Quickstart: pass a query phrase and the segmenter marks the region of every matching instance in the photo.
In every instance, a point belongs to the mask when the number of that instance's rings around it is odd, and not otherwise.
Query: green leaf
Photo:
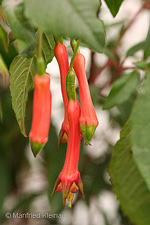
[[[126,55],[127,57],[132,56],[138,51],[142,49],[143,50],[145,45],[145,41],[141,42],[133,46],[128,50]]]
[[[103,52],[105,52],[103,53],[107,56],[112,60],[116,59],[115,58],[115,57],[112,52],[108,47],[105,47]]]
[[[144,54],[143,58],[146,59],[150,56],[150,43],[149,45],[150,41],[150,25],[149,28],[145,42],[144,50]]]
[[[111,108],[117,105],[119,105],[123,103],[129,99],[130,97],[136,93],[136,90],[139,83],[139,73],[136,71],[134,71],[128,74],[123,75],[122,77],[117,79],[114,83],[110,92],[103,106],[103,110]]]
[[[117,124],[119,121],[120,126],[123,127],[123,126],[127,121],[132,111],[132,109],[133,105],[138,93],[136,92],[135,94],[131,95],[129,99],[122,104],[117,107],[120,113],[119,115],[113,115],[115,116],[117,120],[116,119]]]
[[[36,64],[36,57],[35,57],[28,59],[25,58],[20,56],[17,56],[13,61],[10,67],[10,75],[11,73],[10,80],[10,88],[12,100],[12,106],[15,112],[18,123],[20,128],[23,135],[26,136],[25,125],[25,116],[26,104],[28,97],[28,93],[33,87],[33,78],[37,71]]]
[[[54,55],[54,51],[55,43],[53,35],[49,35],[45,33],[43,33],[42,46],[42,51],[43,55],[46,65],[53,59]],[[30,58],[34,56],[36,53],[36,49],[37,45],[36,43],[32,43],[34,44],[27,45],[25,49],[20,53],[20,56],[27,57],[25,58]]]
[[[105,0],[106,3],[111,13],[114,17],[116,16],[123,1],[124,0]]]
[[[7,66],[4,61],[2,56],[1,55],[0,53],[0,76],[4,77],[3,78],[3,86],[6,86],[6,88],[9,84],[9,74]]]
[[[30,25],[24,15],[24,1],[22,0],[17,1],[13,0],[4,0],[2,4],[3,9],[6,15],[6,17],[8,24],[10,27],[15,37],[24,41],[27,43],[30,43],[35,42],[35,36],[33,28]]]
[[[140,67],[140,69],[145,71],[150,69],[150,63],[144,62],[146,61],[143,61],[139,62],[132,63],[135,64],[139,69]]]
[[[17,46],[18,53],[21,53],[26,47],[26,43],[23,41],[19,39],[16,39],[16,43],[15,43]]]
[[[130,139],[131,137],[131,121],[129,121],[124,127],[121,132],[120,139],[117,143],[114,148],[109,170],[114,191],[118,198],[121,206],[124,212],[130,219],[133,224],[140,225],[150,225],[150,218],[149,214],[150,210],[150,193],[145,183],[134,162],[132,152]]]
[[[0,23],[0,39],[2,40],[3,46],[6,52],[8,51],[8,43],[7,36],[6,32],[1,25]]]
[[[142,86],[140,94],[136,100],[134,105],[132,115],[131,113],[132,128],[132,132],[131,137],[133,152],[134,159],[140,172],[146,183],[150,191],[150,73],[149,71],[146,75],[146,79]]]
[[[51,60],[52,62],[52,60],[54,56],[54,51],[55,43],[53,35],[49,35],[45,33],[43,33],[42,47],[42,51],[44,59],[46,63],[46,66]]]
[[[8,45],[8,43],[7,34],[3,32],[3,35],[0,30],[0,53],[2,56],[7,66],[9,67],[9,66],[16,55],[18,54],[16,49],[14,45],[12,44]],[[5,38],[4,36],[5,34]]]
[[[27,58],[32,58],[36,53],[36,43],[32,43],[32,44],[26,46],[20,54],[20,56]]]
[[[105,34],[103,22],[97,18],[97,12],[100,6],[100,0],[85,0],[81,1],[75,0],[67,0],[69,1],[62,0],[58,0],[52,1],[46,0],[40,1],[42,0],[25,0],[25,14],[27,17],[35,27],[40,28],[45,32],[52,34],[56,36],[62,36],[72,38],[70,39],[77,38],[81,38],[83,42],[85,42],[90,47],[94,50],[101,53],[105,44]]]

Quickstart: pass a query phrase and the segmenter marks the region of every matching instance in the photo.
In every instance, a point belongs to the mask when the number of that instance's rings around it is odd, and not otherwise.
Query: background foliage
[[[118,23],[107,24],[101,20],[101,4],[99,0],[86,0],[82,1],[74,0],[58,0],[52,1],[46,0],[40,1],[36,0],[2,0],[0,4],[0,117],[0,215],[1,223],[9,224],[9,220],[5,218],[5,212],[27,212],[31,210],[36,211],[37,199],[46,196],[48,204],[46,210],[52,213],[58,213],[63,212],[62,198],[61,193],[56,194],[51,199],[51,195],[54,184],[63,166],[66,150],[65,143],[58,152],[58,133],[52,119],[49,135],[49,140],[44,149],[37,160],[33,160],[29,152],[27,136],[31,127],[33,77],[37,71],[36,59],[37,55],[37,45],[38,29],[44,30],[42,49],[45,65],[51,62],[54,56],[53,50],[55,45],[54,36],[62,36],[67,40],[71,38],[81,38],[81,45],[90,49],[90,56],[91,64],[88,73],[88,80],[91,87],[91,93],[94,104],[97,109],[109,110],[109,117],[112,125],[121,128],[120,139],[114,147],[107,139],[107,151],[101,156],[94,158],[85,153],[87,149],[82,141],[79,168],[83,182],[85,195],[85,202],[87,207],[91,208],[91,199],[98,198],[103,191],[114,192],[119,202],[118,214],[122,225],[150,225],[150,143],[150,103],[149,99],[150,93],[150,27],[147,31],[147,35],[144,40],[131,47],[124,55],[119,50],[122,44],[122,39],[143,11],[150,11],[150,0],[141,1],[141,8],[128,23],[123,20]],[[38,175],[41,185],[39,189],[31,191],[25,189],[26,176],[30,178],[32,172]],[[116,16],[123,2],[122,0],[105,0],[112,16]],[[102,52],[106,57],[106,62],[100,66],[96,64],[95,55]],[[98,208],[106,225],[115,224],[103,210]],[[60,224],[60,220],[53,218],[43,218],[42,224]],[[110,28],[118,29],[118,24],[120,28],[115,38],[106,39]],[[103,74],[104,70],[107,78],[103,85],[99,85],[97,81]],[[70,212],[75,213],[75,204],[82,202],[79,194]],[[126,66],[124,62],[132,57],[132,66]],[[30,224],[30,220],[21,220],[19,224]],[[111,182],[104,176],[107,170],[109,173]],[[142,54],[138,60],[136,55],[140,50]],[[103,94],[105,90],[111,90],[107,95]],[[26,184],[35,183],[32,179]],[[114,113],[113,109],[120,113]],[[36,170],[33,170],[33,163]],[[17,221],[12,220],[12,224]]]

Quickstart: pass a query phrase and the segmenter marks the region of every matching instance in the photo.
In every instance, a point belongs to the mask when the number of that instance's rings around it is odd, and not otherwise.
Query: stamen
[[[74,193],[70,192],[69,193],[67,197],[68,201],[70,202],[69,206],[71,209],[72,205],[72,201],[74,196]]]

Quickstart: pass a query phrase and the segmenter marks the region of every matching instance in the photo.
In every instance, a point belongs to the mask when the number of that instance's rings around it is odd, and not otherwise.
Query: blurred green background
[[[7,68],[4,74],[1,70],[0,83],[0,224],[9,225],[39,224],[46,225],[50,224],[71,225],[132,225],[129,221],[123,214],[115,196],[112,191],[112,187],[108,173],[109,164],[113,147],[119,136],[119,132],[121,128],[127,120],[130,114],[133,102],[135,98],[135,93],[124,103],[108,111],[102,111],[102,107],[109,92],[111,85],[117,78],[122,76],[123,70],[120,64],[121,60],[133,43],[127,44],[128,40],[122,44],[120,52],[112,60],[112,50],[120,36],[122,31],[125,27],[127,21],[125,15],[132,2],[133,6],[136,3],[132,0],[128,1],[127,5],[123,5],[124,9],[124,16],[117,18],[112,24],[112,16],[106,27],[108,37],[106,51],[103,56],[92,52],[84,48],[81,48],[87,59],[87,65],[86,69],[90,86],[91,95],[98,117],[100,123],[91,142],[92,146],[86,147],[82,139],[80,155],[79,169],[84,188],[85,200],[83,200],[79,192],[74,198],[72,208],[68,207],[68,203],[64,209],[62,198],[62,193],[56,193],[51,197],[54,185],[62,169],[64,164],[67,145],[63,143],[58,151],[58,135],[61,125],[61,121],[63,109],[62,100],[57,104],[58,95],[60,91],[58,70],[56,73],[51,72],[52,66],[47,69],[51,73],[52,83],[53,108],[48,142],[36,159],[33,156],[29,144],[28,138],[25,138],[21,133],[15,117],[14,111],[12,109],[8,80],[8,70],[11,62],[18,53],[19,49],[16,50],[16,46],[11,38],[9,47],[2,36],[6,36],[5,30],[0,27],[0,53]],[[32,117],[32,106],[33,92],[31,90],[27,104],[26,117],[26,130],[28,135],[30,130]],[[110,58],[111,64],[94,83],[94,76],[105,64]],[[109,12],[105,5],[101,13],[101,17],[105,20]],[[28,213],[31,215],[20,217],[24,213]],[[141,59],[139,55],[136,55],[135,60]],[[79,99],[78,85],[77,87],[77,98]],[[2,15],[0,12],[0,23],[2,19]],[[23,50],[23,43],[19,45]],[[140,6],[142,1],[137,1]],[[137,50],[133,50],[133,55]]]

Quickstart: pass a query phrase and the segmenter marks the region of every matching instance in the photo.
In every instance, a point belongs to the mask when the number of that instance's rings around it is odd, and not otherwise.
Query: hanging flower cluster
[[[84,199],[83,186],[78,168],[79,157],[80,149],[80,143],[82,138],[84,137],[86,146],[88,145],[91,139],[94,134],[95,130],[98,125],[98,122],[91,98],[89,88],[85,71],[85,59],[83,55],[79,53],[78,44],[74,42],[72,46],[74,53],[69,67],[68,55],[67,50],[64,44],[58,41],[54,49],[54,54],[57,60],[60,70],[61,88],[64,106],[64,118],[59,135],[59,147],[61,143],[68,142],[67,149],[66,157],[65,161],[64,166],[56,182],[53,193],[62,191],[64,206],[67,200],[70,202],[70,207],[74,194],[79,191]],[[50,122],[51,106],[50,82],[50,78],[48,74],[42,75],[44,76],[35,75],[34,80],[33,114],[32,125],[29,135],[31,146],[34,156],[36,156],[46,143],[48,139],[48,135]],[[76,99],[75,90],[75,73],[78,79],[80,96],[81,106]]]

